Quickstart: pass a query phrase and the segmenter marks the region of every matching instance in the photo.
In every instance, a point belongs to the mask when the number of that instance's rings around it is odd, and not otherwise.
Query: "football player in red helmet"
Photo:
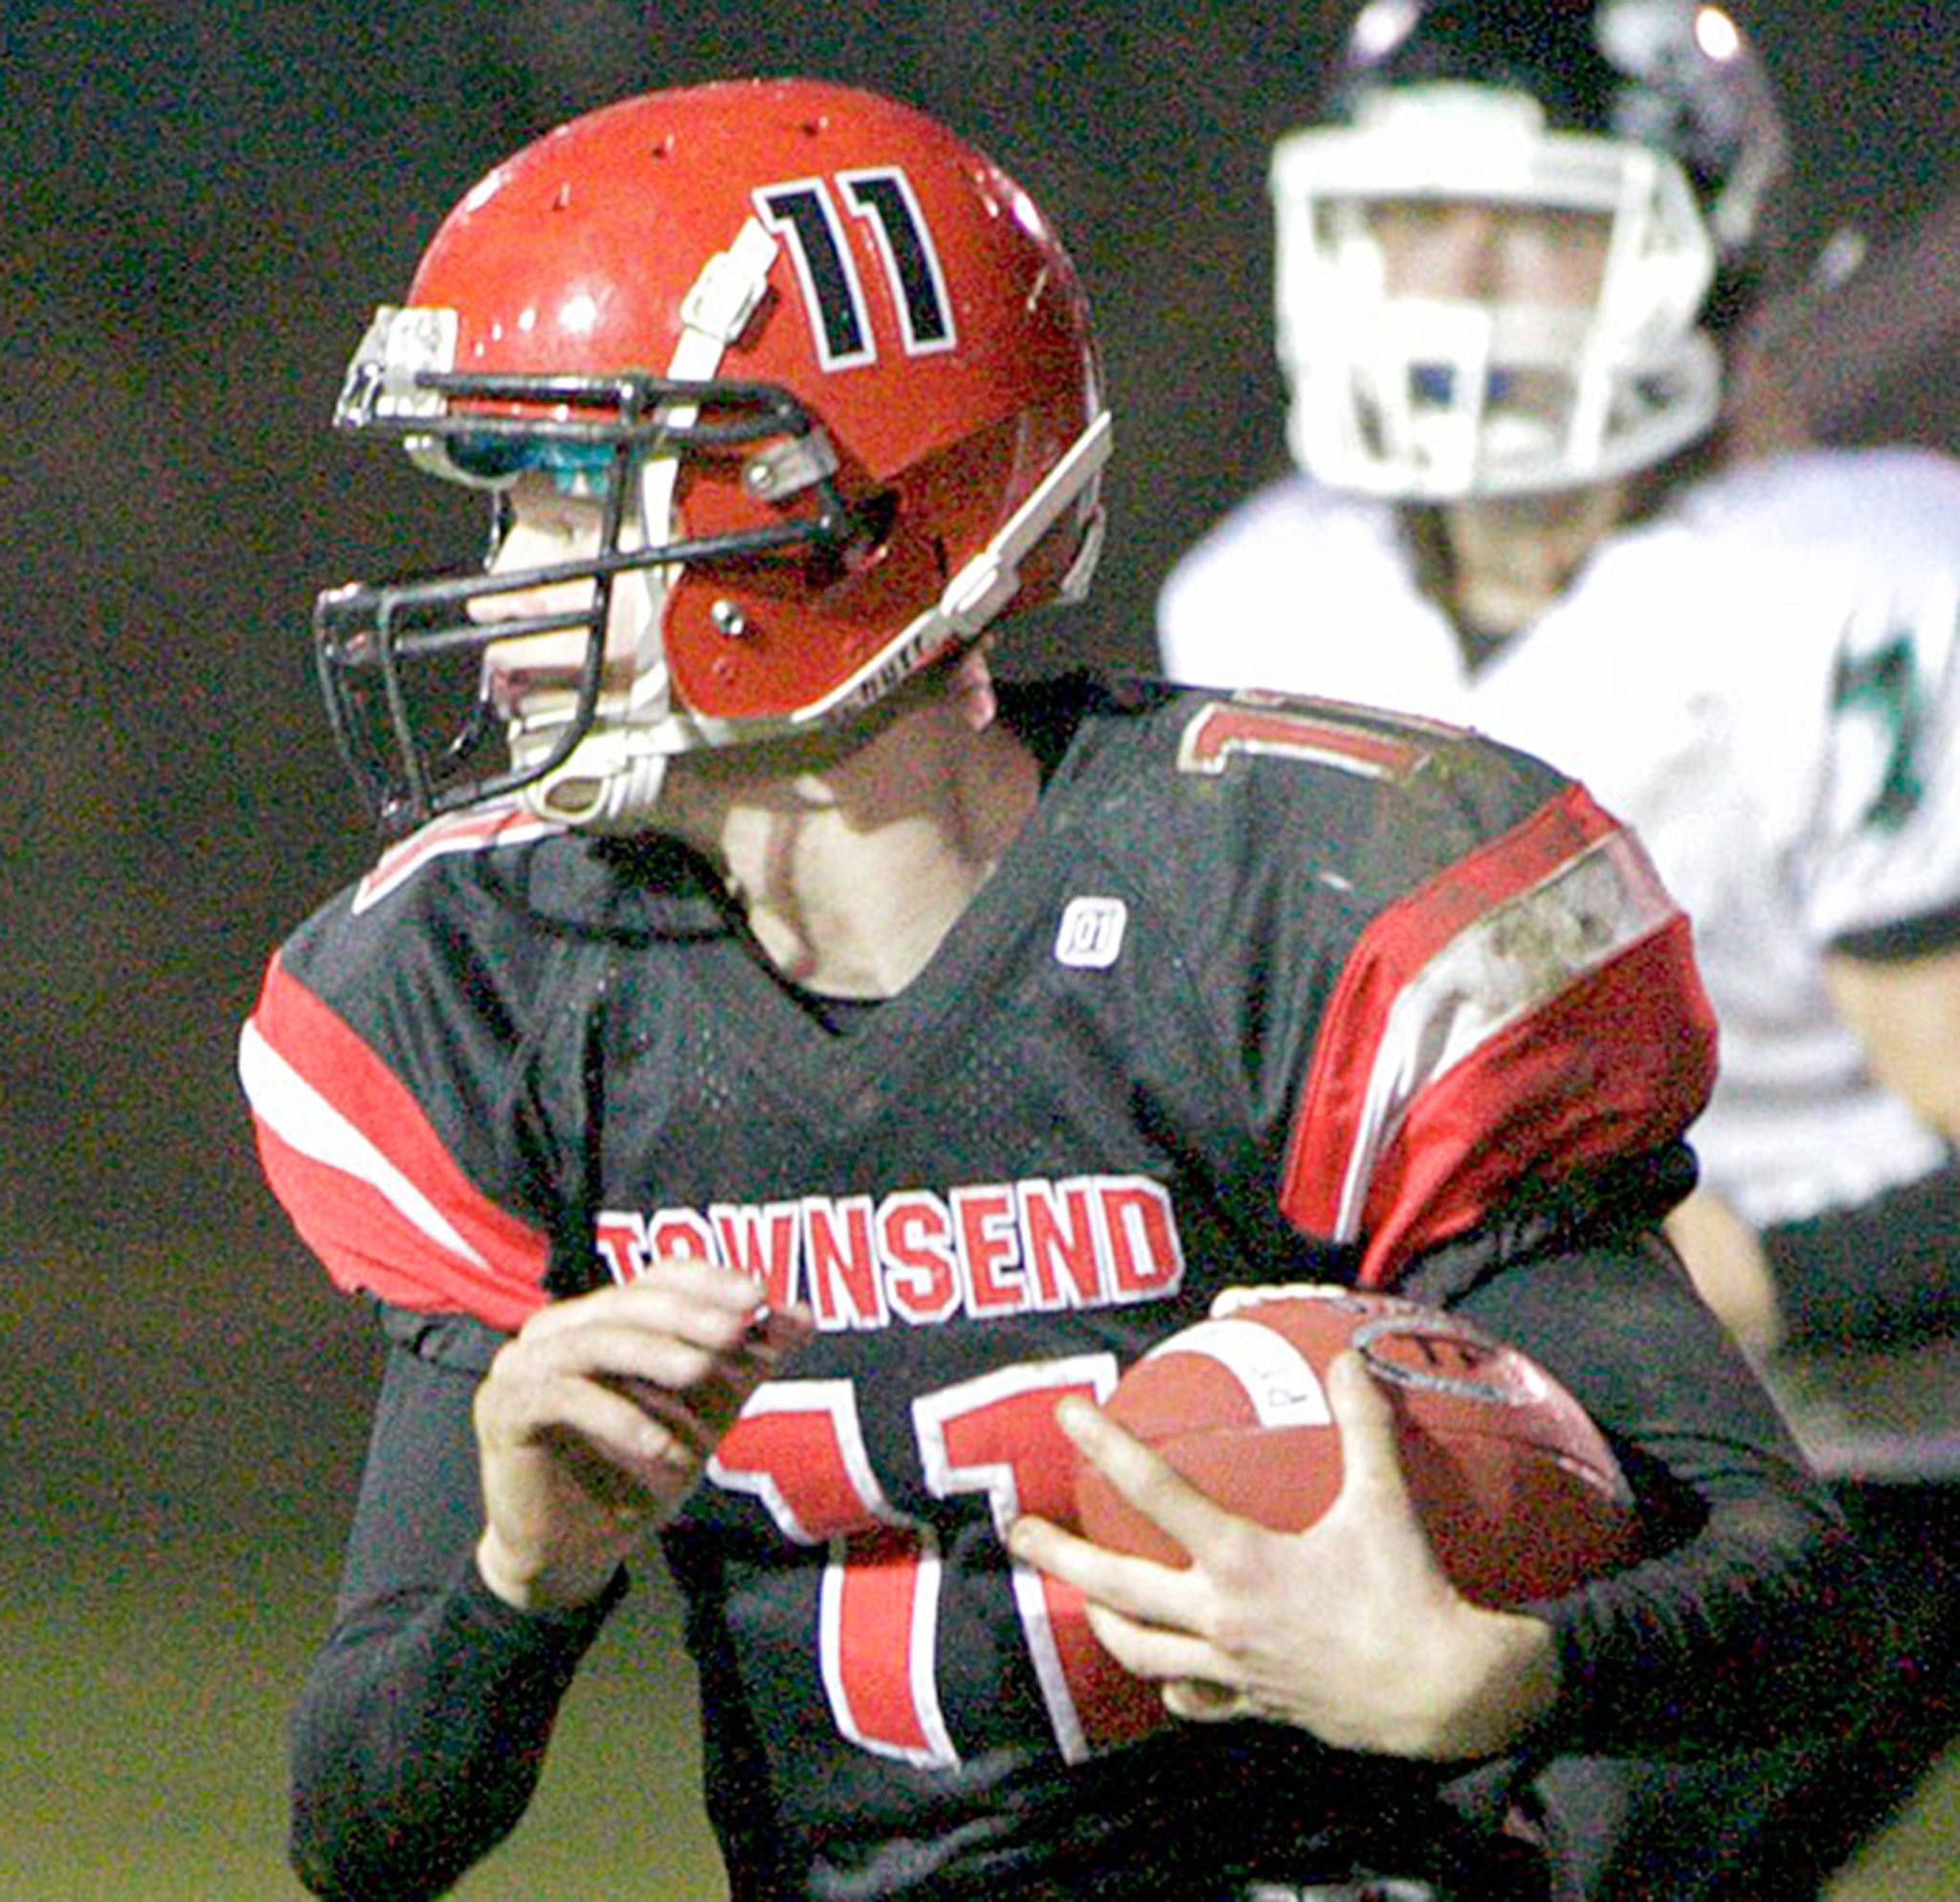
[[[1500,1824],[1515,1752],[1583,1740],[1662,1749],[1846,1719],[1880,1626],[1856,1553],[1733,1348],[1694,1302],[1652,1230],[1693,1175],[1679,1134],[1706,1094],[1713,1052],[1681,916],[1631,837],[1550,767],[1456,730],[1346,706],[1092,680],[996,683],[986,650],[995,618],[1080,592],[1095,555],[1107,427],[1080,284],[1044,215],[991,161],[921,113],[841,85],[789,79],[656,93],[580,119],[523,149],[467,194],[355,358],[340,418],[495,495],[500,535],[486,573],[338,591],[319,610],[320,664],[348,758],[401,839],[281,946],[240,1051],[269,1180],[334,1280],[374,1301],[391,1345],[337,1616],[297,1714],[292,1846],[320,1894],[438,1894],[519,1821],[566,1688],[652,1533],[686,1599],[705,1729],[707,1800],[736,1897],[1207,1897],[1388,1880],[1408,1896],[1524,1891],[1534,1854]],[[1399,1481],[1389,1403],[1350,1358],[1328,1380],[1349,1484],[1308,1534],[1274,1535],[1206,1504],[1095,1409],[1123,1368],[1233,1287],[1281,1280],[1368,1286],[1452,1304],[1559,1376],[1615,1442],[1655,1555],[1633,1571],[1524,1608],[1471,1604],[1439,1572]],[[1103,1552],[1064,1528],[1077,1443],[1193,1554],[1188,1571]],[[1490,1814],[1459,1801],[1455,1771],[1489,1759]]]

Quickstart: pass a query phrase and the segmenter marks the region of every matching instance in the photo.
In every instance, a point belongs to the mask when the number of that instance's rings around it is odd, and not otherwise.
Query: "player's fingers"
[[[593,1317],[575,1330],[521,1338],[500,1356],[494,1371],[501,1380],[543,1384],[586,1379],[614,1382],[634,1381],[680,1393],[713,1376],[732,1355],[734,1349],[687,1339],[671,1331],[634,1325],[629,1319]]]
[[[621,1296],[676,1313],[687,1337],[733,1344],[765,1359],[781,1359],[816,1331],[814,1314],[803,1304],[773,1305],[749,1274],[689,1257],[667,1257],[655,1260],[636,1281],[619,1290]]]
[[[1253,1705],[1247,1692],[1241,1689],[1194,1678],[1176,1678],[1164,1683],[1160,1695],[1165,1708],[1171,1715],[1188,1721],[1204,1722],[1235,1721],[1253,1714]]]
[[[1104,1649],[1134,1677],[1156,1683],[1210,1684],[1228,1691],[1239,1686],[1238,1666],[1214,1645],[1196,1634],[1130,1618],[1091,1599],[1084,1603],[1088,1624]]]
[[[697,1436],[675,1418],[648,1410],[625,1394],[587,1378],[538,1381],[516,1393],[501,1395],[487,1385],[479,1390],[477,1417],[479,1435],[490,1448],[500,1443],[514,1450],[527,1443],[548,1447],[569,1466],[589,1493],[610,1507],[644,1510],[658,1496],[671,1492],[675,1477],[691,1478],[701,1464]],[[625,1482],[625,1488],[603,1483],[593,1462]]]
[[[679,1386],[701,1376],[712,1360],[750,1364],[761,1378],[774,1372],[813,1331],[811,1317],[803,1309],[774,1310],[757,1301],[753,1285],[741,1278],[741,1285],[721,1281],[702,1287],[635,1284],[551,1305],[529,1319],[512,1344],[521,1355],[536,1355],[540,1366],[634,1375]]]
[[[752,1312],[742,1341],[742,1351],[768,1371],[779,1366],[816,1332],[814,1317],[806,1308],[785,1309],[764,1308]]]
[[[703,1462],[734,1424],[752,1394],[778,1373],[788,1352],[778,1343],[764,1343],[732,1354],[712,1356],[703,1372],[679,1385],[633,1376],[610,1375],[603,1378],[694,1443]]]
[[[1077,1397],[1058,1402],[1055,1419],[1080,1450],[1127,1501],[1195,1556],[1207,1552],[1243,1523],[1186,1481],[1157,1453],[1122,1429],[1098,1408]]]
[[[756,1325],[732,1348],[703,1345],[621,1319],[590,1319],[577,1329],[512,1342],[500,1354],[489,1385],[495,1394],[513,1389],[533,1395],[513,1411],[545,1418],[553,1398],[561,1399],[584,1381],[624,1396],[704,1461],[732,1425],[754,1390],[774,1376],[810,1331],[797,1317],[773,1315]]]
[[[1359,1354],[1348,1348],[1329,1364],[1325,1382],[1330,1410],[1340,1434],[1343,1466],[1340,1503],[1350,1510],[1363,1502],[1412,1510],[1396,1442],[1393,1406]]]
[[[1025,1513],[1014,1520],[1008,1530],[1007,1542],[1011,1556],[1068,1584],[1086,1590],[1088,1577],[1107,1569],[1100,1561],[1120,1559],[1122,1555],[1107,1552],[1038,1515]]]
[[[572,1332],[595,1322],[616,1322],[717,1348],[731,1348],[767,1322],[771,1314],[752,1278],[711,1263],[668,1257],[656,1262],[631,1283],[604,1287],[545,1307],[528,1319],[522,1332],[530,1339],[546,1339]]]
[[[1102,1548],[1032,1513],[1016,1519],[1009,1530],[1008,1544],[1013,1558],[1080,1590],[1085,1598],[1142,1624],[1187,1626],[1192,1615],[1191,1573]]]

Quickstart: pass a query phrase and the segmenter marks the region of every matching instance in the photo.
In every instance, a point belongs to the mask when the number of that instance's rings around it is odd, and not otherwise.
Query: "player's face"
[[[1387,200],[1370,207],[1370,226],[1383,256],[1389,295],[1474,300],[1499,303],[1527,303],[1586,306],[1595,302],[1602,282],[1612,224],[1608,214],[1559,208],[1469,201]]]
[[[516,573],[590,559],[601,540],[601,505],[595,498],[565,492],[548,472],[533,470],[520,475],[508,494],[509,523],[487,568],[492,574]],[[491,650],[485,665],[493,701],[507,714],[531,692],[561,687],[577,677],[588,645],[585,630],[578,628],[501,641]],[[553,615],[590,612],[597,584],[589,579],[575,579],[485,595],[470,603],[471,617],[483,624]],[[611,603],[602,686],[627,685],[635,644],[632,624],[640,589],[615,584]],[[622,548],[639,547],[642,540],[632,524],[622,537]]]

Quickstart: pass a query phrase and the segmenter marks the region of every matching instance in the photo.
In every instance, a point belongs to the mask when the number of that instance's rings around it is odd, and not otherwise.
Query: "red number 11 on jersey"
[[[757,1497],[788,1538],[830,1547],[820,1592],[817,1642],[822,1681],[839,1732],[866,1750],[926,1766],[951,1766],[959,1760],[941,1709],[937,1672],[941,1555],[935,1529],[892,1508],[870,1465],[850,1381],[788,1379],[761,1388],[709,1464],[709,1476],[725,1488]],[[1069,1393],[1102,1401],[1116,1383],[1116,1358],[1104,1353],[1056,1361],[1013,1365],[916,1399],[911,1411],[926,1487],[937,1497],[985,1493],[997,1536],[1023,1511],[1067,1518],[1074,1508],[1059,1491],[1074,1456],[1053,1417],[1056,1402]],[[1007,1561],[1015,1608],[1058,1747],[1066,1760],[1079,1761],[1106,1737],[1087,1734],[1080,1711],[1117,1709],[1133,1700],[1109,1688],[1124,1675],[1086,1628],[1080,1595],[1028,1567]]]

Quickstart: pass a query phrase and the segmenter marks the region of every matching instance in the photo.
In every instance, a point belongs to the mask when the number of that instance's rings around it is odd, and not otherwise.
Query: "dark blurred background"
[[[323,1612],[360,1446],[372,1349],[359,1316],[327,1293],[260,1191],[231,1060],[265,956],[288,926],[367,861],[372,840],[327,741],[306,665],[305,611],[320,586],[421,562],[455,540],[452,499],[398,459],[342,444],[326,426],[341,369],[374,303],[398,297],[437,217],[496,159],[553,123],[629,91],[733,74],[811,72],[891,91],[948,120],[1021,176],[1071,241],[1098,309],[1119,430],[1110,546],[1093,605],[1012,637],[1009,667],[1087,659],[1147,667],[1154,589],[1174,553],[1282,455],[1270,341],[1264,168],[1270,138],[1301,117],[1346,5],[1121,5],[1099,0],[641,8],[619,0],[0,0],[0,599],[7,677],[0,766],[14,816],[0,831],[6,987],[0,1017],[0,1217],[5,1542],[0,1544],[0,1897],[286,1895],[278,1847],[282,1706]],[[1784,365],[1831,438],[1960,445],[1960,9],[1949,0],[1762,0],[1739,10],[1782,84],[1796,134],[1791,253],[1801,260],[1854,226],[1871,261],[1784,345]],[[685,1691],[657,1587],[603,1645],[532,1831],[466,1893],[597,1893],[607,1846],[666,1895],[715,1893],[693,1811]],[[1960,1894],[1942,1875],[1871,1893]]]

